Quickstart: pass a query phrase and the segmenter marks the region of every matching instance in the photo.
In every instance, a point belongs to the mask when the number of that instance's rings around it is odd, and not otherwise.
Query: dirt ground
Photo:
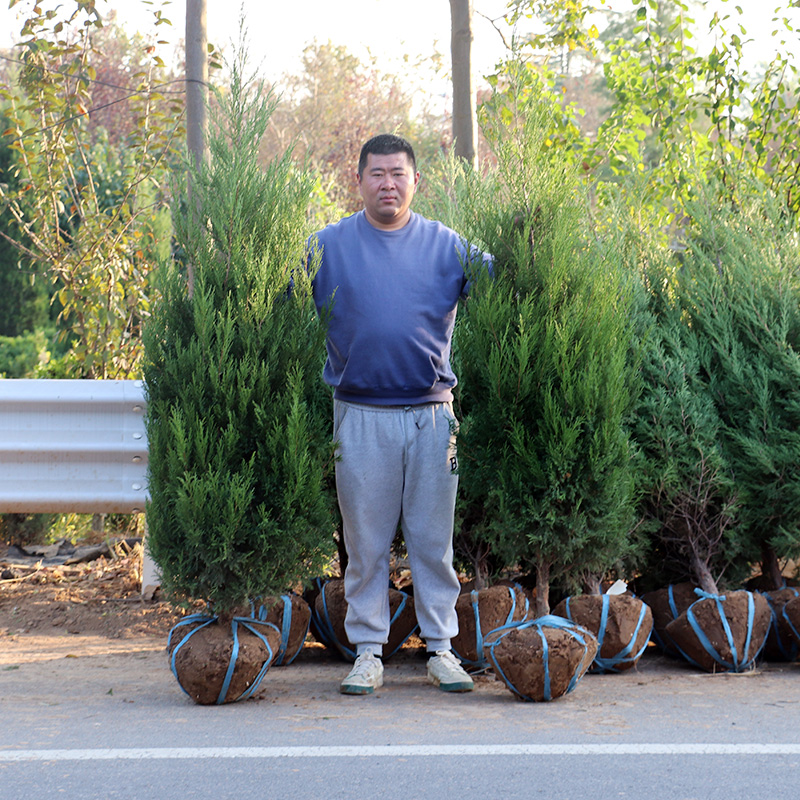
[[[109,639],[163,637],[165,642],[170,628],[183,616],[182,612],[156,596],[154,600],[144,601],[140,592],[141,545],[137,545],[130,552],[99,558],[89,562],[66,566],[21,565],[4,562],[5,546],[0,545],[0,635],[2,639],[33,634],[41,636],[80,635],[100,636]]]

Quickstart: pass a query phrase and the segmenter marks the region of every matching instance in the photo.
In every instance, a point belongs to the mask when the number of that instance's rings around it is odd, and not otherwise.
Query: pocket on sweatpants
[[[347,414],[348,408],[347,404],[337,400],[334,400],[334,421],[333,436],[334,440],[338,440],[338,433]]]

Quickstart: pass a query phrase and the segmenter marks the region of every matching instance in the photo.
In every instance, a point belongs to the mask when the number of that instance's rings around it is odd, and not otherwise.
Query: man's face
[[[375,227],[386,229],[397,229],[403,227],[408,221],[410,214],[409,209],[420,174],[414,172],[410,161],[406,153],[400,152],[387,155],[368,154],[366,166],[358,179],[360,193],[363,199],[368,221]]]

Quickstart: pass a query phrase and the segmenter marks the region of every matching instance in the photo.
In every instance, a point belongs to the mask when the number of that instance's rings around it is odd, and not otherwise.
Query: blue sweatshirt
[[[399,230],[385,231],[370,225],[363,210],[321,230],[317,235],[322,260],[313,282],[314,300],[321,315],[328,309],[327,358],[323,378],[333,388],[336,399],[371,405],[405,405],[451,401],[456,379],[450,364],[451,341],[459,298],[468,292],[466,271],[467,247],[457,233],[440,223],[426,219],[412,212],[409,222]],[[489,260],[476,250],[473,259]]]

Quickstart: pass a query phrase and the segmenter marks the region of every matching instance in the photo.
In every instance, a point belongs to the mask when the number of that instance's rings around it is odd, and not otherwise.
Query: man
[[[356,647],[357,660],[339,690],[347,694],[370,694],[383,683],[382,648],[388,639],[390,617],[388,597],[390,548],[400,523],[410,561],[417,618],[429,653],[428,678],[444,691],[470,691],[474,684],[450,650],[450,640],[458,631],[455,603],[461,589],[453,565],[453,520],[457,485],[456,434],[458,425],[452,410],[452,389],[457,382],[450,365],[450,347],[458,300],[469,288],[464,269],[467,260],[484,260],[483,254],[470,252],[456,232],[412,212],[410,208],[419,177],[412,145],[398,136],[383,134],[370,139],[361,149],[357,177],[364,208],[317,233],[321,260],[314,281],[314,301],[329,325],[324,380],[334,388],[334,437],[338,443],[336,481],[348,561],[344,581],[348,608],[345,624],[348,639]]]

